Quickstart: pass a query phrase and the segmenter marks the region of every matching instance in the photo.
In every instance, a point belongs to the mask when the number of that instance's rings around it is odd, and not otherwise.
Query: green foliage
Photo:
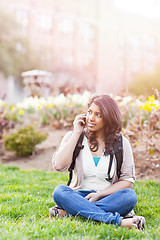
[[[134,188],[138,196],[138,202],[135,211],[137,215],[144,215],[146,218],[147,226],[144,231],[140,231],[133,229],[128,229],[105,224],[84,219],[79,217],[58,218],[49,219],[48,215],[50,207],[54,206],[52,195],[54,188],[59,184],[66,184],[68,177],[68,173],[46,172],[48,171],[28,170],[26,171],[15,168],[7,167],[0,165],[0,220],[1,240],[20,240],[25,239],[30,240],[43,239],[48,240],[52,239],[59,240],[68,240],[72,239],[87,240],[105,239],[124,240],[128,239],[139,240],[156,240],[160,239],[160,230],[159,226],[160,218],[160,205],[159,201],[160,191],[160,183],[153,181],[143,181],[141,182],[137,181]]]
[[[15,19],[8,14],[7,11],[5,12],[0,9],[0,34],[1,32],[0,39],[0,72],[2,72],[6,77],[10,75],[11,75],[17,78],[20,78],[20,74],[24,71],[30,70],[33,69],[41,69],[45,67],[45,62],[42,63],[42,59],[39,56],[39,52],[34,50],[35,49],[31,48],[27,38],[25,38],[21,33],[20,35],[21,30],[20,26],[16,23]],[[40,53],[45,55],[46,51],[42,49],[42,53]]]
[[[155,72],[156,73],[150,74],[141,74],[135,78],[135,80],[130,83],[129,89],[130,93],[137,95],[137,96],[142,95],[147,95],[145,96],[152,95],[153,93],[153,88],[156,89],[160,90],[160,66],[158,66]]]
[[[27,126],[23,128],[18,130],[17,132],[13,133],[6,137],[4,137],[4,143],[6,150],[12,151],[16,151],[17,155],[21,156],[25,156],[29,155],[35,150],[35,146],[43,141],[47,138],[48,134],[46,133],[42,134],[41,131],[35,131],[33,127],[34,126]]]

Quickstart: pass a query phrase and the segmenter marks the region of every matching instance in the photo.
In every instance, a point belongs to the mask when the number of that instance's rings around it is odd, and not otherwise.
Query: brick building
[[[22,27],[20,33],[29,39],[31,45],[40,53],[40,57],[47,63],[47,70],[53,72],[57,82],[71,81],[75,85],[80,83],[88,86],[98,92],[111,92],[116,94],[120,92],[123,88],[127,89],[128,84],[139,72],[153,72],[155,68],[160,62],[160,41],[159,37],[160,31],[160,19],[149,18],[131,13],[125,12],[117,8],[113,0],[45,0],[1,0],[1,8],[5,7],[16,19]],[[43,53],[45,48],[45,55]]]

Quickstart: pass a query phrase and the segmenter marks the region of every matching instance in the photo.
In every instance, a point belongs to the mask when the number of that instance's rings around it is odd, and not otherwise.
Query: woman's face
[[[101,111],[98,105],[97,105],[93,102],[88,109],[87,115],[86,118],[86,125],[88,130],[91,131],[103,131],[105,127],[105,123],[103,119]]]

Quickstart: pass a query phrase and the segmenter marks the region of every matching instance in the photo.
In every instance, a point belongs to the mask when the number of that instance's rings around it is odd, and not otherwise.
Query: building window
[[[150,35],[146,36],[145,35],[144,41],[145,43],[145,47],[149,50],[154,50],[155,48],[155,38],[152,36],[148,36]]]
[[[81,65],[86,68],[87,67],[88,68],[89,67],[90,68],[93,63],[93,55],[90,53],[83,53],[81,56]]]
[[[29,24],[29,15],[27,10],[19,9],[17,9],[16,12],[16,19],[17,23],[21,25],[22,26],[27,28]]]
[[[71,68],[69,67],[73,67],[73,64],[74,60],[73,55],[69,54],[63,54],[62,57],[62,64],[65,65],[65,66]]]
[[[67,34],[69,34],[67,33],[72,34],[74,30],[74,22],[72,17],[62,17],[59,23],[59,31],[63,33]]]
[[[141,65],[140,61],[132,61],[131,64],[131,72],[134,73],[139,73],[141,70]]]
[[[124,60],[121,59],[121,62],[120,60],[118,66],[120,75],[124,75],[125,71],[125,64]]]
[[[140,48],[141,44],[141,40],[139,36],[137,35],[131,35],[128,40],[129,47],[134,50],[136,50]]]
[[[123,47],[124,47],[125,43],[125,34],[123,32],[119,32],[118,35],[118,46]]]
[[[82,38],[84,43],[87,44],[92,43],[90,42],[94,41],[95,35],[95,31],[94,26],[88,23],[82,23],[80,26],[80,34]]]
[[[51,32],[52,28],[53,19],[52,14],[43,13],[39,13],[37,17],[37,25],[38,29],[44,32]]]

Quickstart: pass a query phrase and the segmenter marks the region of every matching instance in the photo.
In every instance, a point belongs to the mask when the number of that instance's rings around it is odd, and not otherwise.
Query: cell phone
[[[82,119],[85,123],[85,124],[81,122],[81,126],[84,126],[86,123],[86,117],[82,118]]]

